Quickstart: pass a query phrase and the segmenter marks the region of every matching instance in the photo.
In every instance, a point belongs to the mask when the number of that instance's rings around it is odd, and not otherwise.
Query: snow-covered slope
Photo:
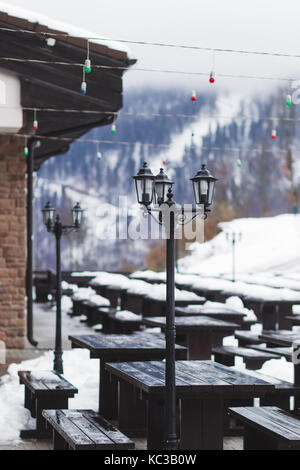
[[[204,273],[210,275],[215,275],[232,272],[232,243],[226,239],[226,233],[237,233],[236,254],[236,273],[262,272],[266,271],[275,273],[300,270],[300,215],[283,214],[273,217],[236,219],[232,221],[218,224],[223,231],[210,241],[202,244],[195,243],[191,247],[192,251],[190,255],[179,261],[181,272],[196,273]],[[239,242],[239,233],[243,235]]]

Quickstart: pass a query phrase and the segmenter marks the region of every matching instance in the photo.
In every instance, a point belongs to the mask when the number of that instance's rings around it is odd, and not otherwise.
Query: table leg
[[[280,306],[279,304],[278,319],[279,329],[293,330],[292,329],[292,320],[287,319],[286,316],[293,315],[292,305],[290,304],[281,304]]]
[[[262,315],[262,319],[263,331],[274,330],[276,330],[277,318],[277,307],[278,306],[274,305],[265,304],[264,306],[263,304]]]
[[[107,419],[117,419],[118,415],[118,384],[117,380],[111,380],[110,374],[105,370],[105,362],[102,360],[100,360],[100,373],[99,396],[99,414]]]
[[[124,381],[120,381],[119,386],[119,429],[127,435],[131,437],[146,436],[146,400],[140,396],[140,390],[139,390],[131,384]]]
[[[202,332],[190,333],[187,335],[188,357],[189,360],[211,360],[212,342],[212,333],[209,331],[206,332]]]
[[[210,396],[205,396],[198,398],[185,398],[181,400],[181,431],[180,448],[183,450],[223,450],[223,401],[221,395],[214,394]]]

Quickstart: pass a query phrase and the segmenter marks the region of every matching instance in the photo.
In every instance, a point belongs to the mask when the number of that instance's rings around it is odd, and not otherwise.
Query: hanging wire
[[[17,33],[23,33],[41,36],[63,38],[69,38],[83,39],[91,41],[118,42],[120,43],[131,44],[171,48],[175,48],[191,50],[210,51],[221,53],[228,53],[266,56],[294,58],[300,58],[299,54],[276,52],[261,51],[253,50],[240,49],[220,48],[216,48],[204,46],[179,44],[159,42],[144,41],[138,40],[128,40],[120,38],[110,38],[99,36],[87,36],[74,35],[66,33],[57,33],[46,31],[32,31],[25,29],[17,29],[6,27],[0,27],[0,31],[3,31]]]

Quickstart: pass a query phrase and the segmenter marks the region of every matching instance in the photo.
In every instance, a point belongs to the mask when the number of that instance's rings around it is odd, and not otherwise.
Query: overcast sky
[[[92,31],[99,35],[104,35],[116,39],[140,40],[212,47],[277,52],[299,53],[300,37],[300,2],[293,0],[204,0],[185,0],[181,2],[177,0],[85,0],[80,2],[72,0],[52,0],[48,2],[37,0],[9,0],[10,4],[26,8]],[[157,85],[171,86],[175,84],[192,89],[203,89],[211,87],[228,88],[246,93],[266,93],[278,85],[282,84],[288,88],[288,83],[258,80],[233,79],[218,77],[218,73],[257,75],[300,78],[300,59],[246,55],[242,54],[215,53],[215,63],[216,81],[214,85],[208,84],[208,77],[213,61],[213,54],[208,52],[131,45],[131,49],[137,58],[139,67],[164,68],[180,70],[207,72],[207,77],[184,76],[136,72],[128,72],[124,86]]]

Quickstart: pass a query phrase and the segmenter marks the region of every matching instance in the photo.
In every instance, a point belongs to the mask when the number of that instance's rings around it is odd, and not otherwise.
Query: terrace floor
[[[38,347],[42,349],[41,351],[35,349],[28,344],[24,350],[7,350],[6,365],[0,365],[0,376],[5,374],[8,366],[12,363],[19,363],[25,360],[37,358],[43,354],[43,349],[53,349],[55,330],[55,307],[51,308],[48,304],[34,304],[34,337],[39,343]],[[91,334],[93,330],[80,321],[79,317],[69,317],[64,311],[63,318],[63,346],[64,350],[71,349],[70,343],[68,339],[68,335],[73,334]],[[29,439],[3,445],[0,444],[0,450],[51,450],[52,444],[50,440],[37,440]],[[243,450],[242,437],[226,437],[224,440],[224,450]],[[137,450],[146,450],[146,439],[133,439]]]

